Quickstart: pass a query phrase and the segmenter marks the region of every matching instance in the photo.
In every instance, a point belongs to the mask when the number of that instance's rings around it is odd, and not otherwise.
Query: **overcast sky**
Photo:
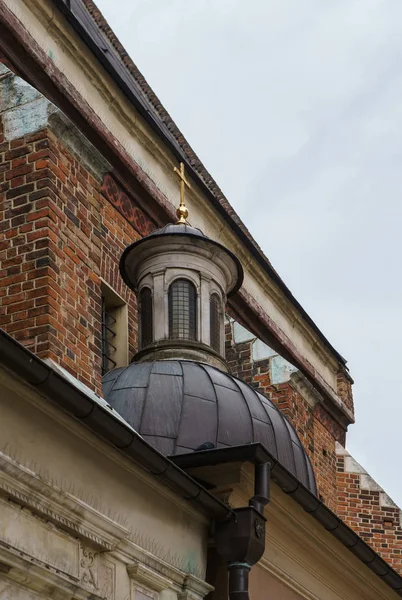
[[[402,200],[402,2],[396,0],[235,0],[118,0],[99,0],[95,0],[123,44],[164,105],[298,300],[348,363],[353,379],[357,423],[349,428],[347,448],[402,507],[402,479],[400,475],[402,400],[400,376],[402,333]]]

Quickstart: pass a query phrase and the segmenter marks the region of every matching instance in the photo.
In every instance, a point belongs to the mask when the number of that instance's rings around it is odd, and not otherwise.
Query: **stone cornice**
[[[159,570],[150,567],[137,561],[127,566],[127,571],[131,579],[147,586],[151,589],[160,592],[169,589],[174,589],[177,593],[179,600],[185,600],[189,599],[200,600],[214,589],[211,585],[191,574],[181,572],[167,565],[164,565],[164,575],[160,574]]]
[[[34,513],[46,518],[60,528],[86,541],[98,549],[104,551],[109,551],[117,545],[118,541],[128,536],[129,531],[125,528],[72,495],[57,489],[42,480],[32,471],[13,460],[4,453],[0,451],[0,495],[6,495],[22,506],[26,506]]]
[[[351,411],[347,408],[337,395],[334,393],[331,401],[328,401],[327,397],[321,394],[301,372],[298,371],[290,375],[290,383],[295,391],[297,391],[308,403],[313,408],[318,403],[322,404],[342,428],[346,429],[348,425],[355,422],[354,416]]]
[[[271,501],[264,511],[268,521],[266,532],[266,550],[258,565],[266,570],[306,600],[331,597],[347,600],[387,600],[392,592],[376,575],[327,531],[314,519],[300,508],[292,498],[280,490],[276,484],[272,482],[271,491]],[[231,506],[244,506],[253,493],[253,466],[244,463],[234,475],[231,498]],[[320,587],[320,595],[313,591]]]
[[[135,562],[127,566],[127,572],[130,577],[138,582],[150,587],[153,590],[160,592],[167,589],[171,588],[171,582],[168,578],[161,575],[156,571],[145,565],[139,562]]]
[[[29,556],[24,556],[22,552],[3,547],[0,543],[0,572],[4,575],[11,581],[18,583],[22,582],[25,588],[33,591],[38,598],[46,596],[56,591],[57,595],[53,596],[59,600],[105,600],[102,596],[97,594],[81,585],[78,580],[65,576],[60,573],[54,572],[34,558]]]

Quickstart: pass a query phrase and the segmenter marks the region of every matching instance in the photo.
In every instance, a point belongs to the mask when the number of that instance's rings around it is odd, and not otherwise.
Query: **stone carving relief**
[[[115,596],[115,567],[113,563],[104,559],[100,564],[99,569],[99,595],[107,600],[114,600]]]
[[[80,547],[80,581],[83,586],[97,593],[99,589],[99,583],[98,579],[99,573],[99,553],[88,547],[81,544]]]

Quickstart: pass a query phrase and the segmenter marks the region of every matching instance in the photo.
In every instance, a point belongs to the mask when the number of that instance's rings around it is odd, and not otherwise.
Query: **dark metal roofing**
[[[112,371],[103,377],[104,397],[119,414],[154,447],[164,455],[182,454],[194,450],[206,442],[210,442],[217,448],[236,446],[258,442],[262,443],[273,456],[309,490],[316,494],[315,476],[310,461],[293,427],[269,399],[242,381],[207,364],[181,360],[161,360],[152,362],[132,363],[127,367]]]
[[[191,226],[187,224],[174,224],[170,223],[159,229],[155,230],[150,234],[146,237],[165,235],[175,234],[184,235],[195,235],[203,238],[210,239],[198,228]]]

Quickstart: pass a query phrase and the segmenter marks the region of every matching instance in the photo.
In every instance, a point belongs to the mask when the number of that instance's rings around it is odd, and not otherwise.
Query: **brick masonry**
[[[135,204],[127,192],[116,183],[110,174],[101,170],[108,167],[96,155],[96,151],[81,139],[79,148],[64,144],[60,135],[62,117],[50,109],[46,127],[12,139],[12,122],[7,111],[3,111],[0,128],[0,326],[42,358],[51,358],[96,392],[101,393],[101,287],[103,279],[129,305],[129,354],[133,354],[137,349],[136,296],[125,286],[120,276],[118,265],[124,247],[156,227]],[[28,93],[26,110],[30,112],[29,128],[35,125],[33,115],[38,101]],[[68,134],[80,139],[79,132],[70,130]],[[20,111],[25,107],[19,95]]]
[[[402,540],[401,511],[384,491],[350,454],[339,444],[337,444],[337,514],[384,558],[397,572],[402,573]]]
[[[348,453],[345,449],[346,431],[328,411],[304,376],[268,347],[264,346],[249,332],[231,318],[226,322],[226,355],[232,373],[243,379],[270,398],[287,417],[295,428],[313,464],[319,495],[326,504],[355,531],[398,572],[402,573],[402,541],[401,512],[384,491]],[[344,374],[339,374],[337,394],[347,408],[353,412],[353,398],[350,378]]]
[[[298,371],[273,351],[265,346],[250,333],[230,318],[226,325],[226,355],[231,373],[243,379],[270,398],[287,417],[295,428],[312,462],[316,476],[318,493],[330,509],[336,510],[336,462],[335,441],[345,443],[345,431],[329,413],[311,386]]]

